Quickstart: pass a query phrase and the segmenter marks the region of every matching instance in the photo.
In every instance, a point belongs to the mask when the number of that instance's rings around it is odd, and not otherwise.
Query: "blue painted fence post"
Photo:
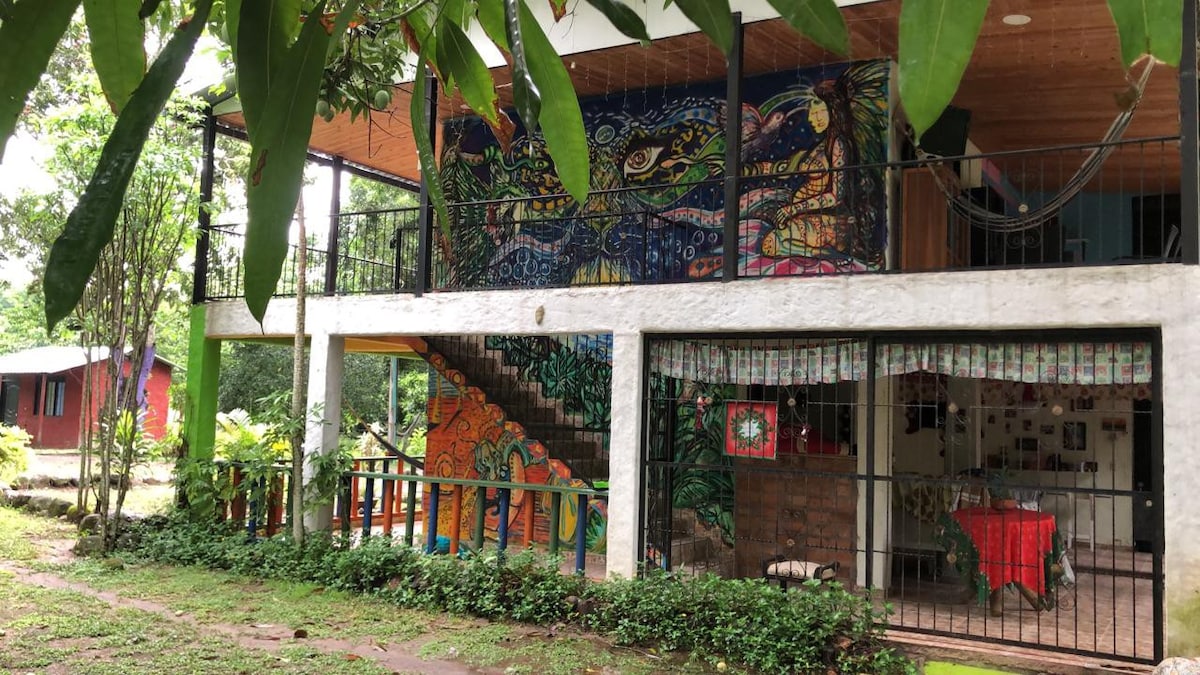
[[[575,538],[576,560],[575,567],[576,573],[583,574],[585,570],[586,558],[586,533],[588,514],[588,497],[584,494],[579,494],[577,501],[578,507]]]
[[[426,542],[425,551],[428,555],[437,551],[437,531],[440,485],[436,482],[431,484],[429,512],[424,519],[424,524],[426,531]]]
[[[498,550],[502,552],[506,550],[508,541],[508,520],[510,500],[510,490],[507,488],[498,488],[499,503],[498,534]]]

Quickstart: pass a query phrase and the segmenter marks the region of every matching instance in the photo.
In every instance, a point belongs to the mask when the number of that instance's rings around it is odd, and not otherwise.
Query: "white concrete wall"
[[[1173,265],[1133,265],[1105,267],[912,274],[887,274],[622,287],[434,293],[419,298],[400,296],[318,297],[309,300],[308,323],[329,335],[531,334],[613,332],[623,341],[650,332],[921,330],[1012,329],[1155,326],[1162,330],[1167,596],[1170,616],[1190,614],[1192,598],[1200,593],[1200,501],[1200,454],[1191,443],[1200,436],[1200,381],[1195,364],[1200,360],[1200,267]],[[641,359],[622,346],[614,364],[613,417],[613,461],[634,461],[640,426],[641,388],[627,359]],[[212,305],[208,321],[208,336],[224,338],[290,334],[294,301],[274,300],[261,328],[239,302]],[[636,522],[637,500],[612,502],[609,515],[620,530],[609,542],[611,556],[621,562],[636,557],[637,552],[617,549],[631,545],[629,525]],[[1168,624],[1169,645],[1200,645],[1200,630],[1177,618]],[[544,307],[543,322],[534,320],[538,307]],[[627,563],[618,562],[613,570],[626,571]]]

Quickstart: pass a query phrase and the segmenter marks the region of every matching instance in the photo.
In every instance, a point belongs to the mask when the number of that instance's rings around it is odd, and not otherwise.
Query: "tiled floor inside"
[[[1076,576],[1074,587],[1059,587],[1057,607],[1049,610],[1036,611],[1013,589],[1005,589],[1002,615],[994,616],[970,594],[964,581],[951,571],[939,570],[931,571],[929,566],[905,565],[894,572],[888,599],[894,611],[889,621],[893,627],[931,630],[965,636],[977,636],[1053,648],[1068,649],[1127,658],[1148,659],[1153,658],[1153,591],[1150,555],[1125,549],[1079,549],[1069,554]],[[1131,576],[1134,572],[1147,578]]]

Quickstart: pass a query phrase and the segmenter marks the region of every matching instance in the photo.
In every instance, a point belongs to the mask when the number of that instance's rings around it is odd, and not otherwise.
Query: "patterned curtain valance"
[[[832,340],[801,344],[788,344],[780,346],[745,345],[737,342],[715,343],[679,340],[652,343],[650,354],[651,368],[653,372],[676,378],[710,383],[781,386],[827,383],[865,379],[867,373],[866,342],[861,340],[841,341]]]
[[[1089,342],[1057,343],[933,344],[889,343],[876,346],[876,371],[879,376],[926,372],[964,378],[1005,380],[1014,382],[1095,385],[1120,384],[1146,384],[1152,381],[1151,345],[1146,342],[1093,343]],[[652,342],[649,358],[652,372],[680,379],[725,384],[788,386],[863,380],[867,374],[867,342],[860,340],[833,340],[776,346],[748,345],[739,342],[717,343],[683,340]]]
[[[1015,382],[1096,385],[1121,384],[1144,384],[1152,381],[1151,345],[1146,342],[1094,343],[1090,342],[1064,343],[944,344],[882,344],[877,347],[877,371],[881,376],[923,371],[963,378],[1004,380]]]

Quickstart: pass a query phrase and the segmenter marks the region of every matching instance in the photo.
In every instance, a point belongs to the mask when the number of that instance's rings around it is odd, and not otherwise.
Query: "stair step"
[[[600,480],[608,478],[608,461],[604,452],[602,435],[599,431],[583,429],[583,415],[579,413],[566,413],[561,400],[547,398],[543,394],[541,384],[522,379],[517,368],[504,363],[504,351],[487,349],[483,338],[478,336],[437,336],[425,338],[429,346],[443,356],[447,367],[463,373],[469,384],[483,392],[488,402],[502,409],[507,419],[522,426],[529,438],[540,441],[546,448],[550,458],[559,460],[571,468],[573,474],[582,479]]]
[[[671,546],[671,564],[688,564],[700,561],[706,561],[713,557],[715,552],[713,543],[710,539],[685,536],[681,538],[673,538]]]

